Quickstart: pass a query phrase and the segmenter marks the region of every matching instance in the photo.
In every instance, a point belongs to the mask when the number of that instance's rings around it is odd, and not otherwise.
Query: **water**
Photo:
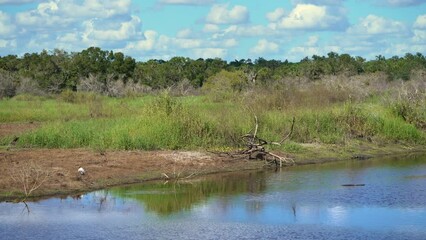
[[[426,239],[426,156],[417,156],[394,159],[379,159],[295,167],[276,171],[264,171],[217,175],[189,182],[181,181],[177,183],[154,183],[119,187],[77,196],[62,198],[54,198],[29,203],[30,213],[26,211],[23,204],[0,203],[0,239],[177,239]],[[344,187],[342,184],[366,184],[363,186]]]

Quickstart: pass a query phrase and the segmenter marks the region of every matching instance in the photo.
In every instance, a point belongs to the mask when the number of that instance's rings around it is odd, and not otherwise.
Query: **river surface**
[[[148,183],[111,188],[82,195],[48,199],[28,203],[30,212],[26,210],[23,203],[0,203],[0,240],[13,239],[419,239],[426,240],[426,156],[407,156],[399,158],[363,160],[294,167],[273,171],[262,171],[214,175],[190,181]],[[341,186],[354,184],[358,186]]]

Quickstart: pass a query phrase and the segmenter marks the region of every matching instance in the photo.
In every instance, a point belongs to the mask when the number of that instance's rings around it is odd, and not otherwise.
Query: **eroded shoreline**
[[[23,199],[36,199],[50,196],[65,195],[96,190],[118,185],[122,185],[169,178],[183,178],[188,176],[192,178],[208,174],[259,169],[264,168],[264,162],[233,157],[225,154],[218,154],[202,151],[122,151],[98,152],[88,149],[14,149],[9,151],[0,149],[0,168],[7,170],[4,174],[0,175],[0,201],[19,201]],[[354,159],[360,160],[373,157],[425,153],[421,146],[413,147],[401,147],[389,146],[388,148],[366,149],[355,151],[333,149],[336,153],[334,155],[318,146],[308,149],[303,153],[290,155],[295,159],[296,165],[316,164],[321,163]],[[26,197],[24,188],[31,188],[38,181],[43,183],[35,189]],[[81,166],[85,168],[86,174],[81,177],[76,170]],[[38,172],[38,180],[34,176],[34,172]],[[28,184],[24,187],[24,181]]]

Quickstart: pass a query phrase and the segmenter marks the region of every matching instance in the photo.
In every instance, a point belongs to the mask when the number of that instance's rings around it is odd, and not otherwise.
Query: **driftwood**
[[[361,186],[365,186],[365,184],[343,184],[340,186],[349,187],[354,187]]]
[[[258,120],[256,115],[255,117],[255,125],[254,132],[246,134],[242,138],[247,148],[241,151],[240,150],[240,154],[248,155],[249,159],[258,159],[265,160],[268,164],[275,163],[276,166],[282,167],[284,162],[285,165],[292,165],[295,163],[293,159],[277,155],[266,150],[265,147],[267,145],[276,145],[281,146],[292,134],[294,129],[295,119],[293,116],[291,128],[289,133],[285,136],[278,142],[271,141],[270,142],[261,138],[257,136],[258,126]]]

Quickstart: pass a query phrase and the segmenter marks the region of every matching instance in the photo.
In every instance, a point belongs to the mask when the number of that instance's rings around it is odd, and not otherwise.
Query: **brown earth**
[[[205,152],[169,151],[130,151],[96,152],[92,150],[80,149],[12,149],[8,150],[0,150],[0,169],[4,170],[0,177],[0,200],[12,200],[24,197],[24,186],[27,182],[27,189],[31,189],[33,185],[43,184],[32,192],[29,197],[45,196],[59,194],[66,194],[92,190],[120,184],[136,183],[148,180],[174,178],[182,178],[211,173],[260,168],[263,162],[249,160],[238,158],[233,158],[228,155],[221,155]],[[81,165],[87,173],[81,176],[77,170]]]
[[[27,123],[0,123],[0,138],[8,136],[17,136],[24,132],[32,130],[38,127],[39,125],[39,123],[31,122]]]

